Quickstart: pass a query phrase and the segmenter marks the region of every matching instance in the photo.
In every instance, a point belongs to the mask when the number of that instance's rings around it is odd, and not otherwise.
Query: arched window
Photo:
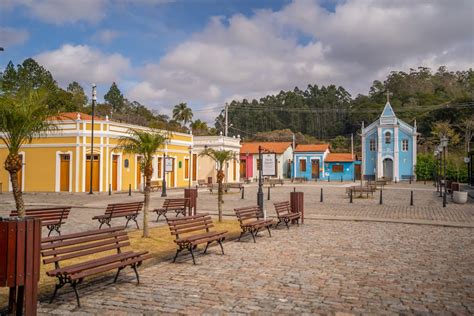
[[[385,142],[386,144],[390,144],[391,142],[391,133],[387,131],[385,134]]]

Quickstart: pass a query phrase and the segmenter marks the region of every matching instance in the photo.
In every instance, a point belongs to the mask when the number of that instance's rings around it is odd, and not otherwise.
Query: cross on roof
[[[390,95],[392,95],[394,94],[390,92],[388,88],[387,87],[386,93],[387,99],[387,103],[389,103],[389,99]]]

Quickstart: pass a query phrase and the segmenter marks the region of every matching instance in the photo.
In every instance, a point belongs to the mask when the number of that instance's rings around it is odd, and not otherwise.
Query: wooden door
[[[192,157],[193,161],[192,159],[192,180],[195,181],[196,181],[197,177],[197,154],[193,154]]]
[[[117,191],[118,189],[118,155],[113,155],[112,158],[112,189],[113,191]]]
[[[172,171],[168,173],[170,175],[169,182],[169,187],[175,187],[175,160],[176,159],[172,158]]]
[[[136,172],[136,185],[137,189],[141,189],[140,188],[142,181],[141,163],[141,157],[137,157]]]
[[[60,157],[60,191],[65,192],[69,192],[70,190],[69,183],[70,185],[70,155],[68,154],[61,154]]]
[[[361,166],[360,164],[356,164],[355,167],[355,180],[360,180],[361,178]]]
[[[99,187],[100,161],[99,162],[100,156],[98,155],[94,155],[93,165],[92,186],[92,191],[99,191]],[[90,175],[91,156],[87,154],[86,159],[86,192],[90,191],[90,179],[91,173]]]
[[[311,163],[311,175],[313,179],[318,179],[319,177],[319,160],[312,160]]]
[[[240,178],[242,179],[246,178],[246,160],[241,160],[240,163]]]

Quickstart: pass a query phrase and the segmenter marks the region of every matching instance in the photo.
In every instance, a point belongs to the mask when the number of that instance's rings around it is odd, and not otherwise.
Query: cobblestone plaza
[[[271,239],[263,231],[255,244],[249,238],[239,242],[231,240],[224,243],[226,253],[223,257],[216,247],[212,247],[206,256],[199,255],[196,266],[184,255],[175,265],[165,258],[157,264],[148,264],[140,270],[141,284],[136,287],[133,272],[125,270],[118,283],[112,284],[113,274],[98,278],[88,278],[80,287],[82,308],[77,308],[73,292],[66,288],[51,305],[46,301],[50,293],[42,293],[39,314],[90,314],[105,315],[173,313],[196,314],[259,313],[300,314],[474,314],[474,204],[457,205],[450,202],[445,209],[434,188],[428,184],[393,184],[383,189],[383,205],[379,204],[379,191],[368,198],[354,198],[352,205],[344,191],[350,183],[313,183],[299,185],[286,184],[282,187],[272,188],[270,202],[265,187],[265,208],[269,217],[275,214],[271,202],[287,200],[293,188],[305,193],[305,225],[273,230]],[[69,204],[75,206],[62,233],[98,228],[97,223],[91,220],[92,216],[102,214],[107,203],[137,200],[142,196],[135,192],[131,197],[125,194],[112,195],[26,194],[25,199],[28,206]],[[234,190],[224,196],[224,213],[227,219],[232,219],[233,207],[256,204],[256,185],[245,187],[245,198],[241,200],[241,193]],[[198,200],[198,211],[215,214],[217,196],[201,188]],[[4,194],[0,196],[1,206],[0,215],[5,216],[13,206],[11,196]],[[152,207],[160,206],[163,200],[158,192],[152,195]],[[169,191],[170,197],[183,195],[180,191]],[[410,206],[410,191],[414,191],[414,206]],[[151,221],[151,226],[164,225],[163,221],[157,224]],[[321,187],[324,195],[322,204],[320,200]]]

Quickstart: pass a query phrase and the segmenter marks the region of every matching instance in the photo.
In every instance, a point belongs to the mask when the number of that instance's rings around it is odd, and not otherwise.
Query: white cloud
[[[24,43],[28,40],[29,36],[29,32],[23,29],[19,29],[8,27],[0,27],[0,37],[1,41],[0,45],[2,45],[2,47],[7,48],[15,45],[19,45]]]
[[[129,59],[117,53],[108,55],[86,45],[79,45],[75,46],[67,44],[56,50],[44,52],[32,58],[36,60],[53,74],[54,78],[64,85],[74,80],[84,82],[102,84],[110,84],[113,82],[119,82],[127,72],[131,69]]]
[[[103,44],[108,44],[113,41],[120,36],[120,32],[108,29],[103,30],[99,31],[92,36],[92,39]]]
[[[96,23],[106,16],[107,8],[118,5],[156,5],[174,2],[174,0],[0,0],[0,6],[5,9],[10,9],[16,5],[24,7],[34,16],[43,21],[48,23],[60,25],[68,23],[75,23],[81,21],[92,23]]]
[[[474,37],[472,32],[474,25],[471,17],[474,5],[470,0],[460,0],[454,5],[448,1],[431,1],[348,0],[337,4],[333,13],[329,12],[315,0],[296,0],[278,11],[258,10],[251,18],[238,14],[228,18],[214,17],[205,28],[171,50],[157,62],[148,64],[139,71],[146,84],[146,93],[134,93],[134,98],[147,104],[175,104],[182,101],[200,104],[222,104],[232,96],[246,97],[263,96],[268,92],[296,87],[305,88],[307,84],[335,84],[344,86],[353,93],[366,93],[373,79],[384,79],[390,70],[403,70],[423,65],[435,68],[445,64],[452,70],[474,67],[472,56]],[[152,92],[160,91],[159,95]]]

